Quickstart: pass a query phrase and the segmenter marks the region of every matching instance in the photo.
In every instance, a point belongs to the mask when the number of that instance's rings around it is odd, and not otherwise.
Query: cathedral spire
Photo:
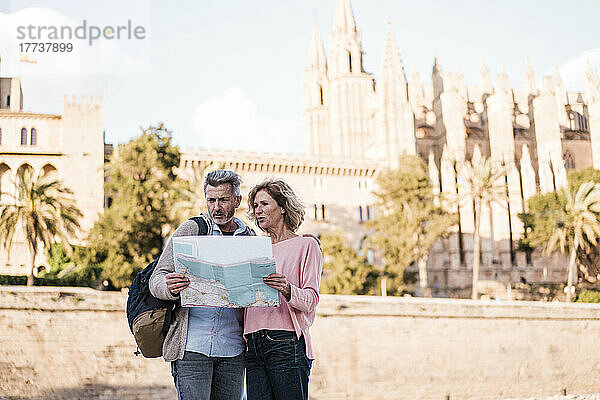
[[[329,46],[328,57],[328,72],[332,78],[346,77],[350,75],[359,75],[363,73],[362,62],[362,51],[360,37],[360,31],[356,26],[349,0],[339,0]]]
[[[438,73],[442,74],[442,70],[437,56],[435,56],[434,59],[434,63],[432,71],[433,74]]]
[[[387,25],[387,29],[385,42],[381,76],[382,80],[402,87],[406,87],[406,78],[405,73],[397,46],[394,37],[391,27],[391,21],[388,20]]]
[[[589,59],[587,61],[587,66],[585,74],[585,87],[587,99],[587,103],[594,103],[600,101],[600,78],[596,69],[592,65]]]
[[[415,65],[413,64],[410,78],[409,89],[409,100],[413,108],[413,111],[421,117],[424,117],[422,109],[423,100],[424,96],[423,88],[420,77]]]
[[[512,89],[510,89],[510,85],[509,78],[506,72],[506,69],[504,64],[502,64],[501,71],[501,73],[497,76],[496,81],[496,91],[499,92],[508,92]]]
[[[333,30],[336,31],[348,32],[352,32],[356,30],[356,25],[351,6],[350,0],[339,0],[337,7],[336,16],[334,22]]]
[[[485,59],[482,59],[480,71],[480,86],[484,92],[485,93],[492,93],[492,83],[490,74],[488,68],[486,64]]]
[[[558,67],[556,67],[555,72],[555,79],[556,85],[561,87],[564,86],[563,83]]]
[[[526,63],[526,78],[529,92],[532,93],[536,92],[536,80],[534,72],[530,62],[530,60],[528,56]]]
[[[437,98],[444,90],[444,85],[441,66],[440,65],[437,56],[434,59],[434,64],[432,70],[432,80],[434,92],[434,97]]]
[[[315,24],[312,37],[307,64],[307,67],[311,69],[321,70],[325,70],[327,62],[319,30],[317,25]]]

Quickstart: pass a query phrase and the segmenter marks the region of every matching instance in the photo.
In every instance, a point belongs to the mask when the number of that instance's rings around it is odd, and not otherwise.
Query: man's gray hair
[[[206,189],[208,185],[215,187],[227,183],[231,184],[234,196],[240,196],[241,192],[241,186],[242,180],[240,176],[236,173],[232,171],[226,170],[214,170],[209,173],[206,177],[204,181],[204,192],[206,196]]]

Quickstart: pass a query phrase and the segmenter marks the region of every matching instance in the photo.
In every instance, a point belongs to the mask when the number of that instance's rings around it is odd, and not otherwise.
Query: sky
[[[0,76],[21,76],[26,111],[62,114],[63,95],[103,97],[103,121],[107,143],[124,143],[139,134],[141,128],[163,122],[172,131],[175,143],[184,147],[299,153],[303,144],[303,113],[302,82],[313,26],[318,25],[327,51],[337,0],[167,1],[137,0],[128,1],[52,0],[20,1],[0,0]],[[433,60],[437,56],[444,72],[462,71],[468,85],[477,85],[483,59],[494,77],[505,66],[513,87],[524,87],[526,59],[530,60],[538,80],[559,70],[567,90],[583,90],[586,61],[600,67],[600,36],[597,19],[600,14],[600,1],[578,0],[568,4],[554,0],[485,1],[465,0],[352,0],[352,7],[362,39],[364,69],[377,77],[380,69],[388,18],[408,76],[415,67],[424,83],[430,83]],[[97,40],[89,46],[88,39],[63,40],[74,45],[72,53],[27,53],[37,64],[19,62],[19,43],[36,40],[17,38],[17,26],[81,26],[85,19],[87,26],[105,27],[131,24],[144,28],[144,39]]]

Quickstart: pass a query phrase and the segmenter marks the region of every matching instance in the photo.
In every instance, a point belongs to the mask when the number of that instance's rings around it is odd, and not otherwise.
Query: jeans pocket
[[[291,331],[274,330],[270,330],[265,333],[265,337],[268,341],[276,343],[285,343],[294,342],[296,338],[295,332]]]

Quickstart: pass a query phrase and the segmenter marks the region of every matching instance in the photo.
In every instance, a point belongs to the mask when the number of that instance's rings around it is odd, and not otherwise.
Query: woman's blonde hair
[[[304,216],[305,212],[303,203],[288,184],[284,181],[279,179],[268,179],[251,188],[248,197],[248,217],[256,223],[254,203],[256,195],[259,191],[264,190],[275,200],[277,204],[286,211],[283,215],[286,226],[293,232],[297,230],[304,220]],[[257,224],[261,230],[260,226]]]

